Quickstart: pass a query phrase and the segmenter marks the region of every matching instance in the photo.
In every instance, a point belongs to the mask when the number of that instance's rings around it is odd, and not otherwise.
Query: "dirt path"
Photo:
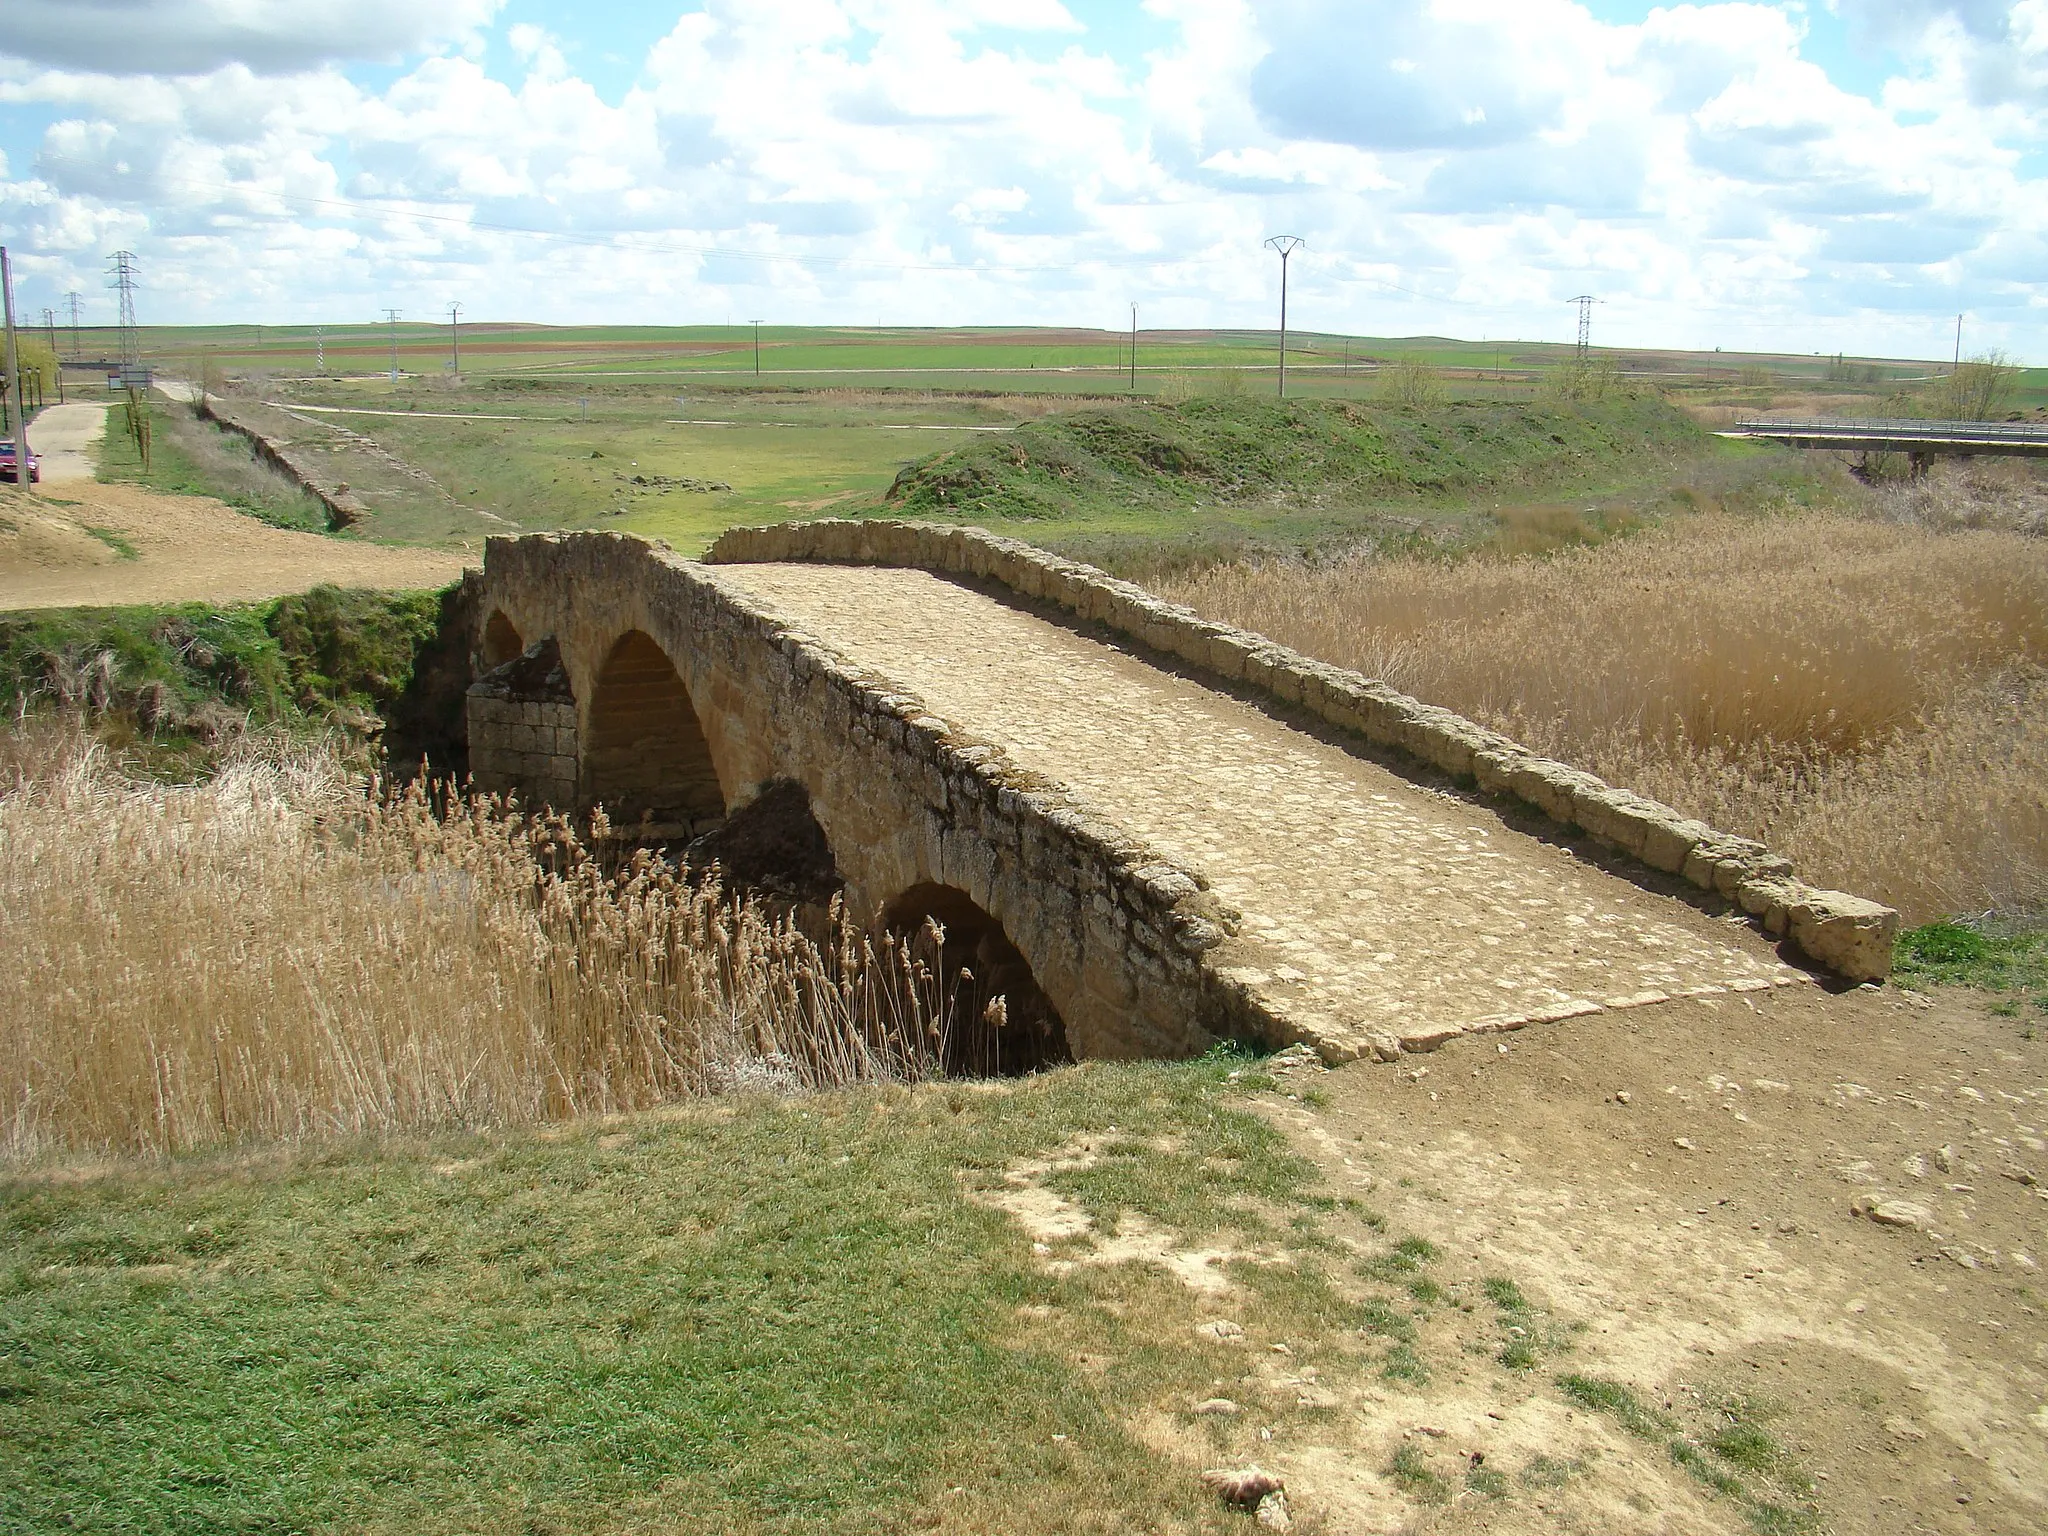
[[[1333,1366],[1320,1373],[1333,1410],[1299,1419],[1256,1448],[1328,1531],[2025,1532],[2048,1530],[2048,1089],[2048,1024],[1997,1016],[1962,992],[1930,997],[1865,988],[1838,998],[1805,989],[1683,1002],[1492,1040],[1465,1040],[1406,1070],[1295,1071],[1274,1115],[1332,1186],[1386,1219],[1382,1231],[1353,1226],[1360,1251],[1378,1255],[1415,1236],[1435,1250],[1395,1289],[1426,1383]],[[1671,1442],[1710,1443],[1734,1424],[1761,1432],[1782,1454],[1776,1477],[1711,1455],[1704,1463],[1746,1486],[1740,1497],[1680,1464]],[[1635,1432],[1559,1388],[1566,1374],[1622,1387],[1664,1424]],[[1519,1314],[1498,1305],[1498,1281],[1511,1281],[1530,1305]],[[1519,1325],[1528,1346],[1512,1368],[1501,1363]],[[1764,1501],[1796,1518],[1775,1526],[1751,1506]],[[1875,1201],[1896,1226],[1856,1213]]]
[[[48,484],[33,497],[11,487],[0,488],[0,609],[202,601],[260,600],[326,583],[396,589],[435,587],[451,581],[481,554],[393,547],[277,529],[208,498],[168,495],[133,486],[102,484],[88,478]]]
[[[1275,720],[1250,705],[921,571],[822,566],[718,566],[719,578],[774,603],[803,628],[921,697],[934,712],[1088,798],[1105,818],[1207,876],[1220,896],[1244,914],[1243,935],[1220,953],[1246,982],[1316,1038],[1357,1042],[1369,1031],[1411,1039],[1443,1029],[1631,1006],[1701,992],[1767,988],[1800,980],[1748,928],[1708,916],[1583,863],[1564,850],[1507,828],[1487,809],[1426,789]]]
[[[68,482],[93,479],[95,469],[89,447],[104,435],[108,406],[91,403],[69,403],[43,409],[28,427],[29,442],[40,459],[43,484],[54,486]]]

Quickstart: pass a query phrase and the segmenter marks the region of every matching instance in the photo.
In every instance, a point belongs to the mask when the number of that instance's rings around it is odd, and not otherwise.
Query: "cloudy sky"
[[[103,258],[123,246],[140,257],[145,321],[352,322],[402,312],[564,322],[1125,323],[1133,301],[1145,326],[1270,326],[1277,282],[1263,236],[1298,233],[1292,313],[1301,325],[1350,332],[1570,339],[1573,294],[1597,293],[1596,340],[1945,357],[1961,311],[1967,351],[1993,345],[2038,363],[2048,348],[2048,0],[1827,0],[1651,6],[1628,0],[377,0],[7,0],[0,7],[0,236],[15,254],[18,300],[32,317],[77,288],[92,319],[112,316]]]

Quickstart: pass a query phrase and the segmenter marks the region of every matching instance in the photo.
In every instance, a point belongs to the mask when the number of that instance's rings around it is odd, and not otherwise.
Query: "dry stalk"
[[[0,1136],[9,1157],[85,1151],[164,1153],[224,1141],[497,1125],[629,1110],[680,1097],[749,1086],[788,1089],[934,1076],[952,1025],[931,969],[936,943],[872,942],[835,907],[823,939],[647,856],[607,874],[564,821],[417,786],[394,792],[349,776],[330,748],[242,755],[203,786],[176,788],[125,781],[81,735],[62,753],[41,751],[0,794],[0,1044]]]
[[[1953,531],[1820,514],[1789,518],[1698,517],[1634,537],[1536,559],[1460,562],[1358,559],[1319,569],[1282,564],[1222,566],[1164,583],[1165,595],[1309,653],[1371,674],[1731,831],[1763,838],[1796,859],[1805,877],[1889,901],[1915,922],[1944,912],[2039,908],[2048,903],[2048,544],[2008,531]]]

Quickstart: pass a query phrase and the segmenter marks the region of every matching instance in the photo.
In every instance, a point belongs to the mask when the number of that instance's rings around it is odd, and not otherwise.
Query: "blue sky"
[[[393,306],[424,319],[458,300],[472,318],[580,322],[1049,323],[1118,326],[1136,301],[1146,326],[1270,325],[1277,277],[1263,237],[1300,233],[1291,307],[1301,325],[1366,334],[1569,337],[1572,294],[1600,294],[1596,336],[1615,343],[1942,356],[1962,311],[1968,342],[2043,361],[2048,345],[2038,278],[2048,262],[2048,0],[1723,0],[1659,7],[1617,0],[679,0],[9,0],[0,10],[0,227],[30,316],[74,288],[105,319],[104,255],[125,246],[141,258],[146,319],[351,323]]]

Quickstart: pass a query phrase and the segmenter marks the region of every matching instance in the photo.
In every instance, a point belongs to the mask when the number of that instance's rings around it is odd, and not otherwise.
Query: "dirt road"
[[[1863,989],[1838,997],[1803,988],[1748,997],[1692,1000],[1453,1046],[1401,1069],[1297,1070],[1274,1115],[1341,1193],[1385,1215],[1384,1231],[1356,1230],[1369,1253],[1414,1236],[1430,1246],[1403,1299],[1428,1384],[1325,1369],[1334,1409],[1260,1447],[1331,1530],[2036,1532],[2048,1528],[2048,1139],[2048,1022],[1997,1016],[1966,994]],[[1635,1423],[1559,1388],[1564,1376],[1619,1387],[1653,1418]],[[1739,1454],[1687,1461],[1673,1446],[1717,1441]],[[1528,1301],[1525,1312],[1500,1305],[1505,1279]],[[1711,1473],[1733,1474],[1745,1493],[1715,1487]]]
[[[45,408],[28,427],[28,440],[41,461],[42,483],[53,486],[93,478],[95,471],[89,448],[104,435],[108,406],[90,403],[71,403]]]
[[[2048,1136],[2048,1019],[1998,1014],[1968,993],[1798,989],[1679,1001],[1451,1045],[1426,1059],[1325,1070],[1309,1053],[1283,1053],[1262,1111],[1320,1171],[1332,1203],[1321,1234],[1277,1253],[1270,1240],[1239,1250],[1142,1226],[1096,1235],[1049,1170],[1093,1166],[1095,1149],[1015,1167],[981,1200],[1018,1218],[1050,1271],[1118,1261],[1160,1269],[1186,1288],[1186,1303],[1130,1309],[1159,1323],[1153,1347],[1193,1353],[1206,1386],[1127,1404],[1132,1430],[1188,1468],[1259,1466],[1283,1477],[1295,1528],[1321,1536],[1656,1534],[1660,1536],[2030,1536],[2048,1528]],[[1255,1276],[1276,1264],[1312,1266],[1344,1298],[1319,1329],[1277,1328]],[[1077,1363],[1114,1378],[1119,1363],[1082,1355]]]
[[[47,482],[36,495],[0,486],[0,609],[264,599],[326,583],[394,589],[437,587],[455,579],[465,563],[477,563],[482,553],[394,547],[278,529],[208,498],[178,496],[82,478]]]

